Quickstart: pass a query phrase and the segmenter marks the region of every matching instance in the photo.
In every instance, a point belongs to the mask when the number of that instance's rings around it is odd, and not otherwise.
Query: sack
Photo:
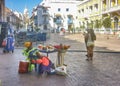
[[[61,67],[57,67],[56,70],[55,68],[56,74],[65,76],[66,74],[67,76],[67,72],[66,68],[68,67],[64,66],[59,66]]]
[[[28,72],[29,62],[25,62],[21,61],[19,63],[19,67],[18,72],[21,73],[27,73]]]
[[[87,46],[94,46],[94,41],[92,41],[90,33],[89,35],[87,43]]]
[[[29,63],[28,70],[30,72],[34,70],[35,68],[35,64],[33,64]]]
[[[89,41],[88,43],[87,41],[87,46],[94,46],[94,42],[93,41]]]

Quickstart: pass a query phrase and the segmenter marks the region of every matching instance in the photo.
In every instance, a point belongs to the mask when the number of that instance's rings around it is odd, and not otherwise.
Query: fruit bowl
[[[38,49],[43,50],[49,51],[53,51],[55,48],[51,45],[45,45],[47,46],[43,45],[38,45]]]

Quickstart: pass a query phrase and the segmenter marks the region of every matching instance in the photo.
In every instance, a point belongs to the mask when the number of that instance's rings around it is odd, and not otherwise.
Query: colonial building
[[[110,16],[111,19],[112,29],[116,31],[120,30],[120,0],[103,0],[101,1],[102,11],[102,16],[105,17]]]
[[[49,16],[50,18],[48,11],[48,9],[49,7],[42,5],[38,5],[37,10],[37,18],[38,22],[37,20],[38,24],[37,22],[39,28],[43,29],[44,30],[48,30],[49,28],[48,29],[49,25]]]
[[[30,24],[33,29],[37,29],[38,26],[37,21],[37,7],[34,7],[32,11],[32,16],[30,18]]]
[[[22,14],[21,14],[17,12],[13,12],[13,11],[6,7],[5,8],[5,16],[4,14],[5,18],[5,21],[9,23],[14,29],[19,29],[22,25],[23,19],[22,18]]]
[[[89,28],[93,27],[91,28],[96,29],[95,25],[96,25],[97,22],[99,26],[100,22],[103,22],[105,18],[110,17],[111,22],[111,26],[110,27],[112,31],[116,31],[120,30],[120,0],[84,0],[83,2],[78,5],[78,10],[79,14],[78,16],[81,28]],[[102,28],[101,26],[100,28]]]
[[[79,27],[79,22],[76,20],[78,20],[77,17],[78,19],[77,14],[77,5],[79,1],[73,0],[43,0],[37,8],[38,8],[37,13],[37,18],[38,26],[44,25],[44,30],[46,27],[47,26],[43,24],[47,24],[48,25],[47,28],[50,29],[54,28],[55,29],[62,27],[67,30],[70,28],[74,28]]]
[[[101,11],[102,7],[101,9],[101,0],[84,0],[83,2],[78,5],[78,9],[79,15],[78,16],[81,29],[84,28],[94,28],[94,26],[96,22],[96,21],[100,21],[101,17],[102,19]]]

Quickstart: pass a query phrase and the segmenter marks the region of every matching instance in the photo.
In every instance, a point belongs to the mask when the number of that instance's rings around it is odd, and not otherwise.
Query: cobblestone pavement
[[[100,34],[96,34],[97,40],[96,38],[95,45],[95,46],[99,47],[103,47],[105,49],[108,49],[112,51],[120,51],[120,45],[119,47],[120,41],[120,39],[118,39],[118,35],[116,35],[118,34],[114,35],[110,34],[112,35]],[[69,34],[64,37],[67,38],[71,40],[73,40],[84,43],[84,39],[83,34],[79,34],[81,33],[77,34]],[[99,49],[94,49],[98,51],[99,51]],[[104,50],[102,50],[102,51],[103,51]],[[109,50],[107,50],[107,51],[108,51]],[[100,51],[101,51],[101,50],[100,50]]]
[[[18,64],[20,60],[24,60],[24,56],[22,56],[21,51],[22,53],[22,48],[16,48],[14,53],[3,54],[2,51],[2,49],[0,49],[0,80],[2,84],[2,86],[120,86],[120,54],[118,53],[101,53],[95,52],[93,62],[89,62],[84,59],[86,59],[85,54],[86,56],[86,52],[67,52],[64,59],[65,59],[65,64],[67,64],[67,70],[68,74],[67,76],[53,75],[49,75],[46,77],[44,77],[44,78],[34,72],[27,74],[19,74],[18,71]],[[51,39],[46,42],[46,44],[48,43],[55,44],[62,43],[71,45],[71,48],[69,49],[80,49],[85,51],[85,47],[84,43],[72,40],[64,39],[63,36],[59,36],[55,34],[55,36],[53,35],[52,34]],[[56,53],[51,53],[50,55],[49,53],[49,57],[55,64],[56,58]],[[95,47],[96,49],[103,50],[107,51],[107,49],[98,47]]]

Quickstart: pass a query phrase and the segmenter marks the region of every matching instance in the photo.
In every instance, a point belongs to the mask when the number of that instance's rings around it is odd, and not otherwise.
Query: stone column
[[[106,0],[107,11],[109,9],[110,5],[110,0]]]
[[[115,0],[115,6],[119,5],[118,4],[118,0]]]

